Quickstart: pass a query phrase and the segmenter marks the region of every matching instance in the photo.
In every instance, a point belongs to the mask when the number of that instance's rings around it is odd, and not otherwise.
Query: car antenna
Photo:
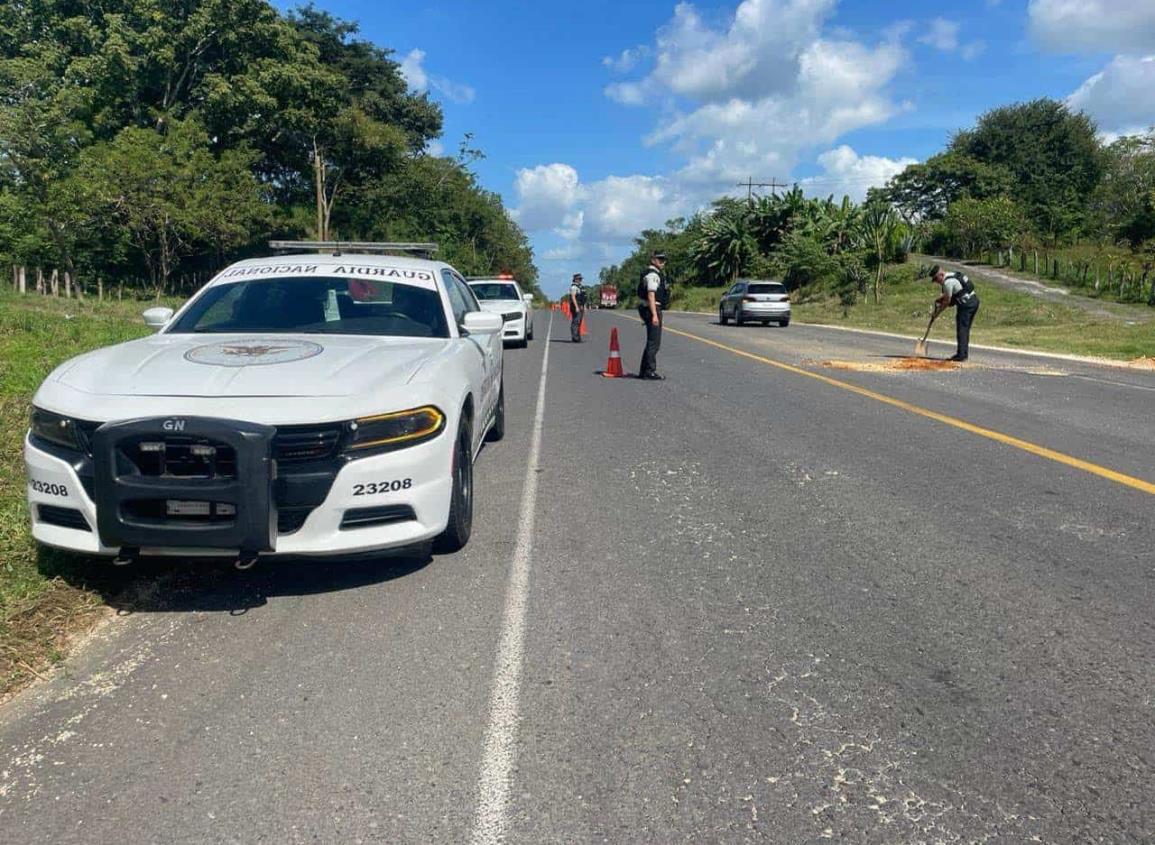
[[[340,241],[318,240],[273,240],[268,242],[271,249],[281,251],[303,251],[327,253],[337,256],[347,252],[358,253],[389,254],[399,253],[416,255],[429,259],[438,249],[437,243]]]

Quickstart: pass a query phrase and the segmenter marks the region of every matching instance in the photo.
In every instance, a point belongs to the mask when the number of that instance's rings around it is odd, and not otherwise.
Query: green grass
[[[980,284],[981,307],[972,331],[973,343],[1127,360],[1155,355],[1155,322],[1149,306],[1134,305],[1135,323],[1091,315],[1081,309],[988,284]],[[792,294],[794,320],[801,322],[821,323],[922,336],[938,289],[925,279],[914,279],[915,266],[910,264],[890,269],[887,274],[881,302],[876,306],[869,291],[846,309],[837,296],[824,292],[796,292]],[[723,288],[682,288],[673,304],[673,309],[716,312]],[[932,331],[931,338],[954,340],[953,312],[941,314]]]
[[[62,361],[88,350],[148,334],[139,313],[156,302],[105,302],[65,300],[0,291],[0,695],[15,687],[49,663],[60,659],[65,641],[98,615],[101,603],[97,592],[84,584],[82,577],[61,578],[75,562],[62,555],[39,554],[30,536],[22,448],[32,395],[42,380]]]

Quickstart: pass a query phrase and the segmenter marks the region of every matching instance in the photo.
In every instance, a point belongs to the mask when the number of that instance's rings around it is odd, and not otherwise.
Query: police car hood
[[[88,353],[64,364],[54,372],[50,379],[80,392],[101,396],[146,396],[228,398],[257,397],[335,397],[365,395],[386,388],[408,384],[425,364],[448,347],[445,339],[321,335],[215,335],[161,334]]]
[[[479,304],[482,310],[494,313],[502,313],[513,310],[521,310],[527,307],[524,301],[516,299],[488,299],[486,300],[480,300]]]

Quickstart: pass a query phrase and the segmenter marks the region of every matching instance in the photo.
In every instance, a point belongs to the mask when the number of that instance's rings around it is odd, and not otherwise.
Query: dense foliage
[[[620,265],[603,268],[600,280],[633,292],[651,253],[660,249],[668,254],[667,272],[675,285],[675,302],[679,285],[728,286],[741,277],[781,278],[793,289],[813,287],[833,288],[849,302],[866,291],[872,276],[876,300],[882,293],[882,269],[886,262],[902,260],[909,245],[909,228],[888,204],[877,202],[858,205],[846,198],[836,203],[832,197],[822,199],[806,198],[798,186],[784,193],[744,200],[721,198],[707,211],[688,219],[670,220],[664,229],[644,231],[636,241],[638,249]]]
[[[704,213],[640,234],[635,253],[619,266],[604,268],[601,280],[633,290],[649,252],[659,247],[670,255],[669,273],[676,282],[698,286],[724,286],[741,276],[777,276],[793,288],[839,295],[844,303],[852,302],[873,283],[873,300],[883,296],[883,265],[914,249],[964,258],[987,258],[1024,271],[1039,266],[1039,250],[1044,252],[1043,271],[1056,279],[1093,288],[1096,294],[1155,303],[1155,133],[1102,143],[1092,120],[1055,101],[1045,99],[998,108],[982,116],[973,128],[956,134],[945,151],[900,172],[883,188],[870,191],[864,204],[807,198],[797,187],[784,194],[743,201],[723,197]],[[1025,255],[1033,251],[1030,268]]]
[[[508,271],[536,289],[536,272],[527,240],[496,195],[481,189],[467,165],[481,155],[465,141],[456,157],[434,157],[425,152],[442,130],[440,105],[409,89],[389,51],[356,37],[357,27],[309,6],[284,16],[265,0],[46,0],[0,6],[0,261],[62,268],[76,278],[149,283],[158,293],[171,288],[179,272],[212,270],[237,257],[262,252],[269,236],[389,240],[437,240],[445,258],[467,273]]]

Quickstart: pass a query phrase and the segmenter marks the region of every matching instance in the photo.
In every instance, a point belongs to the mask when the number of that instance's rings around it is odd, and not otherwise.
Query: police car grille
[[[315,426],[291,426],[279,427],[273,441],[274,456],[280,463],[292,463],[327,459],[335,456],[339,448],[342,430],[339,424]]]
[[[162,439],[144,440],[125,446],[124,453],[143,476],[156,477],[234,480],[237,472],[236,453],[232,446],[200,438],[168,436]]]

